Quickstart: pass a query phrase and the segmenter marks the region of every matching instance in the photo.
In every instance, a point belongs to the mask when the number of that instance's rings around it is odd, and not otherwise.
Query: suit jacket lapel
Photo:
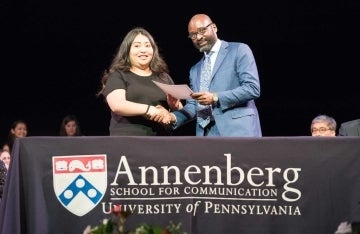
[[[216,59],[212,72],[211,76],[211,80],[212,80],[217,71],[225,58],[225,57],[228,52],[227,50],[228,44],[226,41],[222,41],[221,46]],[[205,58],[205,56],[203,56],[200,61],[196,64],[197,74],[197,79],[195,83],[196,87],[197,88],[193,90],[195,91],[195,90],[199,91],[200,87],[201,71],[202,65]]]
[[[228,51],[227,52],[228,43],[224,41],[222,41],[221,44],[221,46],[216,59],[212,72],[211,79],[212,80],[213,78],[220,66],[223,62]]]
[[[201,60],[196,64],[197,76],[196,76],[197,78],[195,83],[196,87],[195,87],[194,91],[198,92],[200,90],[200,86],[201,72],[202,65],[205,58],[205,56],[203,56]]]

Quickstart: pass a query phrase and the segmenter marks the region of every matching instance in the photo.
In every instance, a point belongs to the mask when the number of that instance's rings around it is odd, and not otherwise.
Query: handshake
[[[146,118],[147,118],[153,121],[166,125],[176,122],[176,118],[174,114],[166,109],[162,106],[160,105],[156,105],[158,106],[149,106],[145,114]],[[210,105],[214,103],[214,102],[218,102],[218,97],[216,93],[213,93],[205,91],[200,91],[202,92],[193,93],[189,96],[197,101],[198,101],[199,104],[204,105]],[[167,97],[167,102],[169,106],[169,107],[172,111],[176,110],[179,110],[183,108],[183,106],[180,100],[168,94]]]
[[[175,116],[161,105],[156,105],[158,106],[150,106],[149,109],[145,115],[146,118],[153,121],[166,125],[171,124],[169,123],[175,122]]]
[[[145,117],[153,121],[166,125],[176,122],[176,119],[174,114],[170,112],[162,106],[160,105],[156,105],[158,106],[149,106],[147,112],[145,113]],[[167,95],[167,102],[171,110],[179,110],[183,108],[183,106],[180,100],[170,95]]]

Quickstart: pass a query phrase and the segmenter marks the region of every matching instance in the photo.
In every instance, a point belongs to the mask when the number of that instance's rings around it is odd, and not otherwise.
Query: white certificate
[[[189,87],[189,86],[185,84],[175,85],[166,84],[154,81],[153,81],[155,84],[167,94],[169,94],[174,97],[180,99],[191,99],[190,93],[191,95],[193,92]]]

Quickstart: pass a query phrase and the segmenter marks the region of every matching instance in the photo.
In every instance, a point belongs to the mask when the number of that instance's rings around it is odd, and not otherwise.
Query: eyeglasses
[[[189,33],[188,38],[193,39],[191,40],[195,40],[196,39],[198,34],[203,35],[205,34],[209,26],[210,26],[214,23],[211,23],[206,26],[198,29],[197,32],[195,32]]]
[[[313,134],[318,132],[318,133],[322,134],[329,130],[332,130],[329,128],[320,128],[318,129],[315,128],[311,129],[311,131]]]

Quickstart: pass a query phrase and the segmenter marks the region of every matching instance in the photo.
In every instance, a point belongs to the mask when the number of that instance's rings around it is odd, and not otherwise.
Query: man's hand
[[[163,106],[159,105],[158,105],[155,107],[151,106],[147,115],[145,116],[149,119],[156,122],[163,124],[170,124],[171,118],[171,116],[169,112]]]
[[[193,98],[199,102],[199,104],[204,105],[211,105],[213,101],[213,95],[215,94],[205,91],[201,91],[203,92],[192,93],[191,96]]]
[[[181,99],[178,99],[168,94],[167,97],[167,102],[169,106],[170,109],[173,110],[178,110],[182,109],[183,106],[180,100]]]

